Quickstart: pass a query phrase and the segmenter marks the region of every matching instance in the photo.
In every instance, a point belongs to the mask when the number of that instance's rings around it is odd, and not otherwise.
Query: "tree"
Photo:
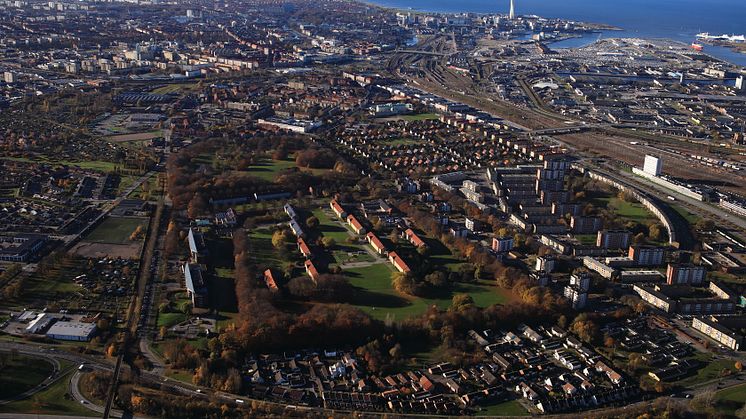
[[[702,218],[704,219],[699,219],[695,225],[696,230],[706,231],[710,231],[714,229],[715,228],[715,224],[712,220],[706,219]]]
[[[324,237],[323,237],[321,241],[323,246],[325,249],[329,249],[333,248],[336,244],[336,240],[332,237],[326,236]]]
[[[557,321],[557,326],[563,329],[565,329],[567,326],[567,317],[563,314],[562,316],[561,314]]]
[[[284,248],[289,238],[289,233],[285,230],[276,230],[273,234],[271,241],[273,246],[277,249],[281,249]]]
[[[597,337],[599,332],[599,328],[597,324],[592,320],[588,318],[586,314],[581,314],[574,320],[571,326],[572,332],[576,334],[583,341],[587,343],[593,342]]]
[[[659,224],[655,223],[649,226],[649,232],[648,236],[652,241],[659,242],[663,239],[663,230],[662,228]]]
[[[318,218],[314,216],[311,216],[306,219],[306,225],[312,230],[318,227],[320,223]]]
[[[416,295],[417,287],[415,282],[411,275],[405,273],[397,272],[393,272],[391,276],[392,278],[392,287],[399,292],[406,294],[412,295]]]
[[[474,300],[470,295],[466,294],[455,294],[452,300],[451,308],[455,311],[461,311],[468,308],[474,307]]]
[[[137,241],[141,240],[144,236],[144,230],[142,225],[138,225],[132,233],[130,234],[129,239],[131,241]]]

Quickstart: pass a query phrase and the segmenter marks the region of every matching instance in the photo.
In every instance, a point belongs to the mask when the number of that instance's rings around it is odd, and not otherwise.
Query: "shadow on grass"
[[[237,300],[235,292],[235,287],[234,280],[230,278],[225,278],[214,276],[208,282],[208,296],[210,308],[220,311],[233,312],[233,313],[237,312]]]
[[[350,299],[349,303],[353,305],[362,306],[381,308],[402,308],[411,305],[410,301],[404,298],[395,295],[382,293],[371,291],[356,287],[354,294]]]

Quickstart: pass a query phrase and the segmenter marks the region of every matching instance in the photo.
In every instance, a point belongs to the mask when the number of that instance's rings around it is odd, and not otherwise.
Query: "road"
[[[146,290],[154,272],[151,267],[159,235],[160,226],[165,204],[165,193],[160,196],[156,209],[152,215],[144,250],[140,263],[139,269],[139,273],[136,287],[138,291],[136,297],[130,306],[127,317],[127,321],[121,348],[117,358],[116,364],[114,370],[112,383],[103,415],[103,419],[108,419],[111,415],[111,411],[114,399],[116,395],[116,391],[124,357],[132,343],[132,338],[138,336],[137,330],[141,323],[139,313],[141,313],[146,297]]]
[[[44,379],[40,384],[33,388],[10,399],[0,400],[0,405],[7,404],[17,400],[21,400],[27,398],[36,393],[43,390],[58,380],[65,373],[61,370],[61,366],[58,360],[47,355],[36,355],[36,357],[44,359],[52,364],[54,368],[52,374]]]

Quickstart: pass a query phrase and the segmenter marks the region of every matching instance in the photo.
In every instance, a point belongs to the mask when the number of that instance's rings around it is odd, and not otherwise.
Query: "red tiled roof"
[[[306,271],[311,278],[315,281],[319,274],[314,264],[309,260],[305,260],[305,265]]]
[[[411,243],[417,247],[421,247],[426,245],[424,241],[417,236],[415,232],[411,229],[406,229],[405,234],[408,239]]]
[[[341,206],[336,200],[332,200],[330,203],[331,208],[335,211],[335,213],[339,216],[345,212],[343,208]]]
[[[353,228],[356,232],[360,232],[363,228],[362,224],[358,221],[354,215],[349,215],[347,219],[347,221]]]
[[[399,270],[403,272],[407,272],[411,271],[411,270],[401,257],[395,252],[393,252],[393,251],[389,253],[389,258],[392,264],[399,269]]]
[[[304,240],[304,239],[301,238],[297,241],[300,252],[306,257],[310,256],[312,253],[310,249]]]
[[[367,237],[370,244],[378,251],[382,251],[386,250],[384,245],[380,240],[374,233],[370,232],[365,236]]]
[[[279,289],[278,288],[277,284],[272,271],[271,269],[267,269],[266,271],[265,269],[264,276],[265,282],[268,288],[275,290]]]

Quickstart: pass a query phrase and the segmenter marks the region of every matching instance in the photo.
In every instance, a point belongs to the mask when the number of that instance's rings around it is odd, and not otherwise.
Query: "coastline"
[[[593,31],[580,33],[581,37],[593,33],[599,34],[605,38],[636,38],[640,39],[676,41],[687,45],[694,40],[696,32],[689,30],[690,34],[682,27],[678,29],[667,28],[659,33],[651,34],[645,28],[626,25],[617,25],[598,23],[596,19],[568,18],[554,13],[552,18],[545,19],[558,19],[563,21],[576,22],[593,27]],[[746,44],[708,43],[709,47],[705,52],[708,56],[737,67],[746,68]],[[397,12],[417,14],[457,15],[467,13],[475,15],[504,15],[507,10],[491,11],[441,11],[428,8],[429,3],[424,7],[401,7],[377,3],[373,0],[357,0],[368,6]],[[463,8],[468,9],[468,3]],[[528,13],[526,16],[535,16]]]

